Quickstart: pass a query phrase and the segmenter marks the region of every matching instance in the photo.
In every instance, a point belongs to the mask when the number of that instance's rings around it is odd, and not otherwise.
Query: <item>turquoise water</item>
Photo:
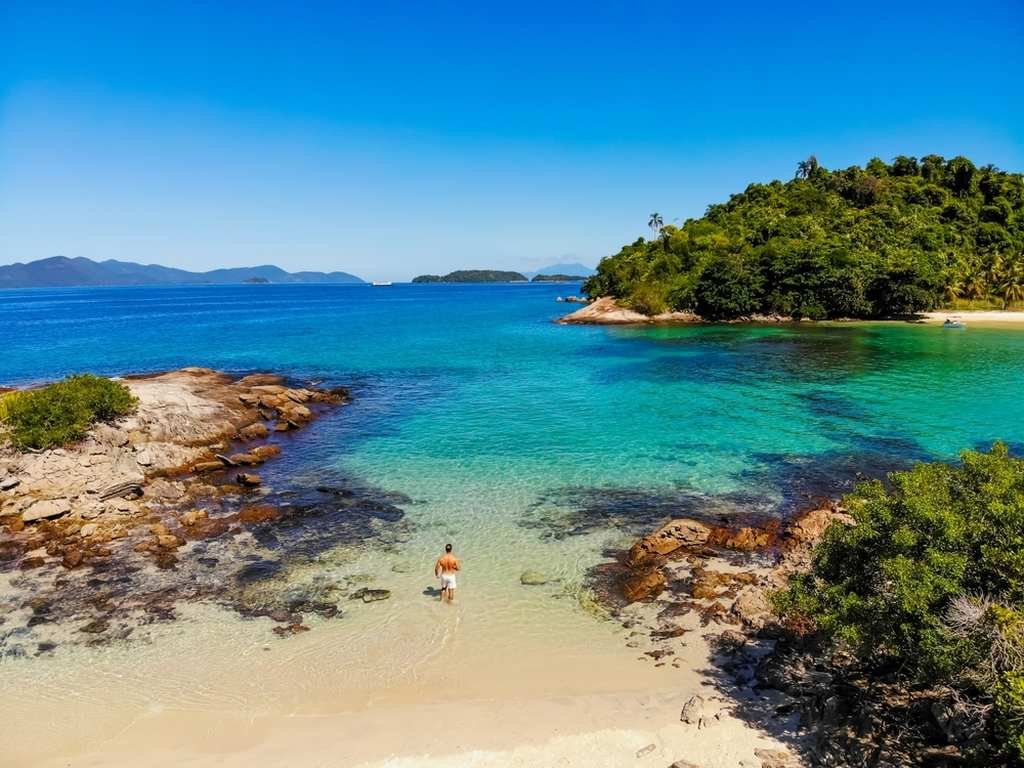
[[[825,492],[855,477],[917,458],[954,456],[957,450],[994,441],[1024,442],[1024,405],[1020,397],[1024,359],[1024,332],[974,327],[963,333],[912,325],[743,326],[635,329],[555,326],[551,321],[567,306],[552,301],[567,286],[395,286],[388,288],[357,286],[258,286],[74,289],[0,292],[0,384],[24,384],[85,370],[111,374],[203,365],[232,371],[275,370],[296,378],[351,385],[357,398],[345,416],[310,438],[311,461],[339,465],[392,489],[420,491],[435,486],[543,497],[546,492],[606,487],[742,494],[793,504],[802,492]]]
[[[908,324],[851,324],[621,328],[559,326],[552,322],[567,306],[553,301],[565,285],[340,287],[271,285],[0,292],[0,385],[30,384],[78,371],[118,374],[200,365],[236,372],[277,371],[297,380],[352,387],[354,402],[292,435],[283,456],[260,469],[267,486],[279,492],[343,480],[410,497],[401,526],[383,526],[376,537],[301,548],[254,542],[254,558],[279,559],[285,567],[261,589],[287,590],[326,578],[391,589],[392,599],[369,605],[341,598],[342,619],[305,618],[314,631],[278,642],[267,620],[244,620],[217,605],[189,605],[175,622],[138,627],[127,643],[83,647],[74,626],[56,653],[0,660],[0,687],[14,692],[2,719],[29,733],[63,701],[86,701],[65,734],[68,750],[101,732],[113,736],[144,711],[209,709],[317,713],[356,702],[410,700],[445,686],[471,694],[509,683],[506,663],[549,665],[552,691],[572,689],[557,671],[592,656],[634,662],[616,627],[584,610],[580,586],[607,546],[621,546],[669,515],[786,514],[818,494],[837,495],[861,475],[875,476],[920,458],[954,459],[958,450],[1004,440],[1019,450],[1024,446],[1024,330],[971,327],[965,332]],[[455,610],[438,606],[429,569],[445,541],[453,541],[465,564]],[[13,621],[8,644],[31,649],[38,636]],[[518,579],[524,569],[540,569],[553,580],[544,587],[523,587]],[[196,659],[186,673],[174,660]],[[112,713],[100,727],[97,711]]]

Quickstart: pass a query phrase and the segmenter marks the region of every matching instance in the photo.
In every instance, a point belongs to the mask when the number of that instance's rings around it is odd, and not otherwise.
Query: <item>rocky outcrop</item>
[[[787,520],[751,525],[724,525],[685,518],[671,521],[638,541],[616,561],[596,568],[592,584],[611,612],[629,632],[627,646],[638,649],[657,666],[669,664],[680,645],[706,644],[710,665],[718,670],[714,685],[729,703],[729,710],[763,728],[784,733],[795,750],[757,749],[751,765],[773,768],[967,764],[967,757],[981,755],[980,764],[990,764],[983,740],[984,718],[946,689],[908,689],[907,681],[874,673],[849,653],[823,642],[819,635],[782,624],[774,614],[770,594],[784,585],[793,574],[809,568],[815,547],[834,525],[855,525],[855,520],[836,504],[823,504]],[[697,729],[707,722],[706,697],[696,696],[686,703],[679,719]]]
[[[622,325],[687,323],[700,322],[700,318],[692,313],[684,312],[667,312],[655,315],[646,315],[621,305],[613,297],[601,297],[578,310],[559,319],[558,323],[567,324]]]
[[[297,429],[315,418],[323,409],[347,401],[347,392],[286,386],[279,375],[257,374],[238,379],[209,369],[187,368],[158,375],[127,377],[123,380],[139,401],[135,413],[114,423],[96,425],[80,443],[40,452],[21,453],[0,443],[0,523],[11,537],[5,561],[22,559],[22,567],[36,568],[53,561],[70,568],[116,555],[123,549],[112,545],[136,527],[160,525],[152,540],[134,541],[129,551],[149,552],[166,564],[172,552],[187,538],[168,529],[167,524],[186,526],[191,537],[222,534],[233,524],[248,522],[253,513],[244,511],[216,521],[208,520],[205,511],[197,509],[196,499],[242,493],[238,485],[255,488],[263,483],[258,474],[249,471],[228,475],[228,466],[253,467],[280,453],[281,446],[270,442],[254,443],[269,438],[268,421],[285,419]],[[245,452],[230,453],[235,441],[246,441]]]
[[[188,484],[173,480],[197,472],[214,472],[224,467],[214,456],[237,439],[251,441],[268,438],[267,420],[284,419],[296,428],[316,417],[312,408],[344,402],[346,394],[285,386],[279,376],[260,374],[237,379],[202,367],[185,369],[147,377],[127,377],[124,382],[138,399],[136,413],[113,424],[99,424],[77,445],[21,455],[9,447],[0,447],[0,518],[19,516],[25,524],[65,516],[87,520],[137,511],[138,505],[125,507],[123,501],[137,498],[171,500],[183,496]],[[228,463],[250,466],[261,463],[281,450],[278,445],[264,444],[234,455]]]

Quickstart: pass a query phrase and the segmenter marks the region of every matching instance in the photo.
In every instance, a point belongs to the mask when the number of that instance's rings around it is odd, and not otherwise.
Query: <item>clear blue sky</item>
[[[63,255],[139,260],[195,269],[273,262],[289,269],[345,269],[369,278],[405,279],[419,272],[478,266],[524,268],[567,259],[592,263],[645,232],[648,213],[658,210],[667,222],[695,215],[752,181],[791,177],[796,161],[812,152],[829,168],[900,154],[965,154],[978,162],[1024,171],[1024,2],[706,3],[394,3],[64,3],[0,1],[0,264]]]

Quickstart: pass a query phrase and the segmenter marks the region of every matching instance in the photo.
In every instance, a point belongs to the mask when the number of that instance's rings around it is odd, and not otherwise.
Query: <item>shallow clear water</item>
[[[873,476],[919,458],[954,458],[958,450],[1002,440],[1024,446],[1024,331],[1004,328],[960,331],[904,324],[845,324],[652,328],[564,327],[551,321],[573,306],[553,302],[568,286],[267,286],[73,289],[0,292],[0,385],[28,384],[80,371],[114,374],[200,365],[238,372],[264,370],[353,389],[354,403],[296,435],[294,446],[262,473],[273,488],[309,485],[338,474],[409,496],[406,534],[386,548],[375,543],[295,559],[289,578],[324,570],[371,580],[394,591],[387,603],[348,606],[344,620],[316,623],[314,632],[281,644],[304,671],[289,696],[335,674],[367,692],[428,675],[441,649],[461,641],[464,654],[522,653],[527,647],[599,643],[607,631],[578,608],[575,589],[604,546],[620,543],[672,513],[790,512],[816,494],[836,495],[861,473]],[[201,611],[166,641],[181,650],[209,635],[223,645],[226,625],[245,659],[270,633],[231,616]],[[449,539],[466,562],[458,613],[440,614],[428,592],[432,559]],[[37,672],[66,692],[72,672],[57,656],[7,665],[8,685],[24,685]],[[110,673],[167,653],[159,642],[154,646],[74,651],[102,659]],[[173,679],[165,686],[122,682],[116,693],[174,705],[182,694]],[[212,683],[203,695],[226,706],[239,697],[265,702],[266,690]],[[533,590],[519,585],[520,572],[540,568],[562,582]]]

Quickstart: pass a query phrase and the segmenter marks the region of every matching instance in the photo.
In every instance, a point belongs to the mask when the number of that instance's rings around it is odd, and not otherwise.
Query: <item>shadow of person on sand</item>
[[[422,595],[434,598],[438,598],[441,596],[441,592],[440,588],[432,586],[428,586],[423,590]]]

